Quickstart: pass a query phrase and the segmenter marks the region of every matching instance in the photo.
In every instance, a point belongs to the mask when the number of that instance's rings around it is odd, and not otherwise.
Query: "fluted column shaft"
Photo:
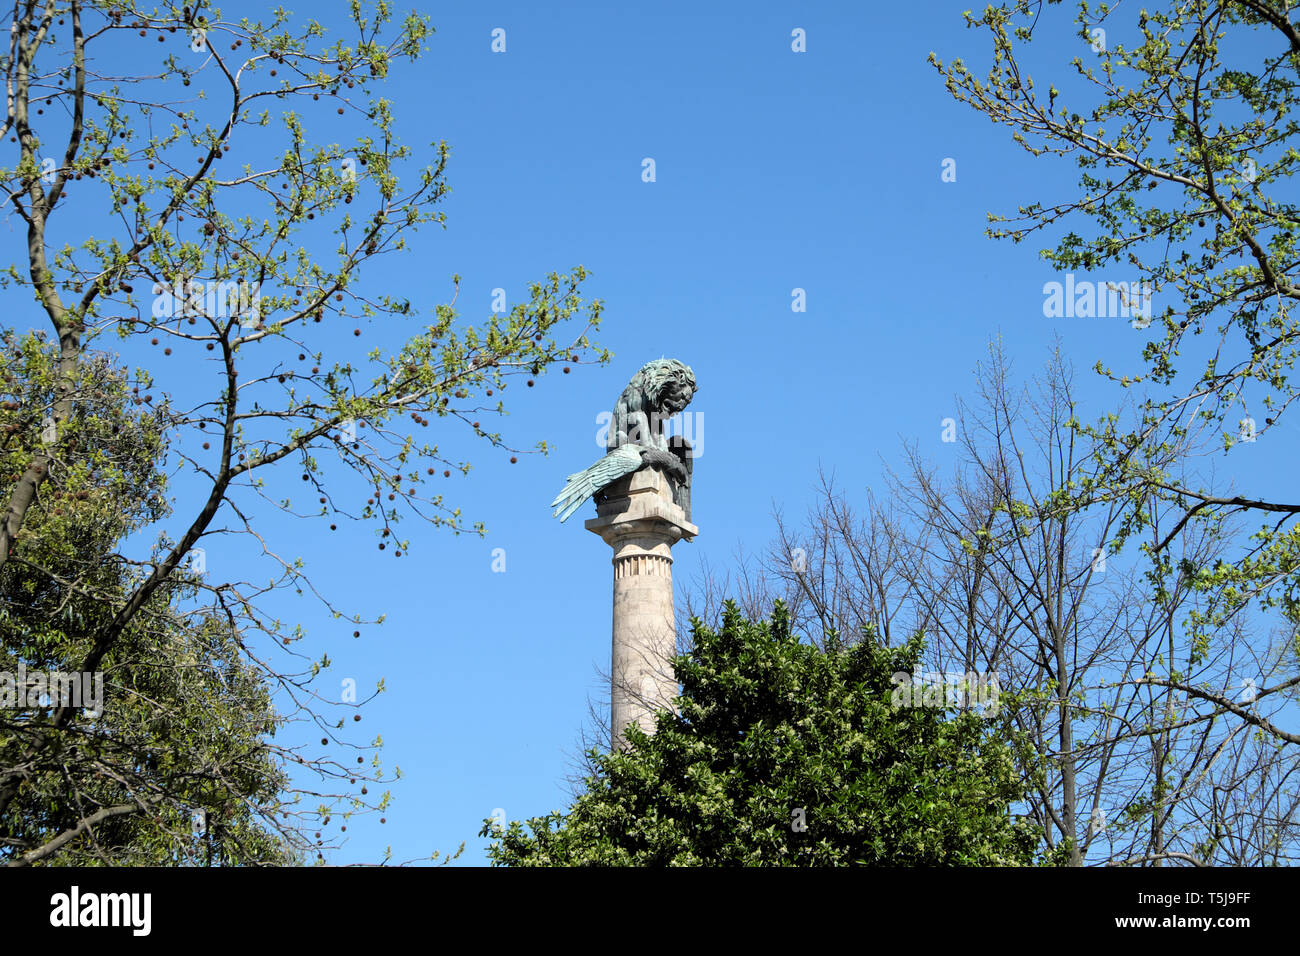
[[[671,546],[680,539],[690,540],[699,531],[673,502],[669,484],[658,471],[648,469],[634,473],[606,490],[605,500],[598,505],[598,517],[585,523],[588,529],[600,535],[613,550],[613,601],[611,663],[611,726],[613,747],[620,749],[626,745],[625,729],[634,722],[648,733],[653,733],[655,711],[670,706],[678,688],[671,661],[676,651]]]

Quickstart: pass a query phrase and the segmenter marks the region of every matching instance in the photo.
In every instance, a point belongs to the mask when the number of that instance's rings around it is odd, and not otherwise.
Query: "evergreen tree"
[[[785,606],[778,602],[769,622],[751,623],[729,601],[719,631],[693,620],[694,647],[673,662],[682,690],[674,712],[660,712],[653,736],[631,727],[626,752],[591,755],[597,768],[571,809],[500,828],[487,821],[480,835],[498,838],[488,850],[494,865],[1027,865],[1034,862],[1039,833],[1011,812],[1034,777],[1032,748],[1009,728],[1006,695],[982,709],[935,706],[934,696],[915,701],[900,680],[918,662],[924,644],[919,636],[900,649],[881,646],[870,632],[849,643],[832,632],[820,648],[792,634]]]
[[[50,474],[0,575],[0,735],[0,765],[23,767],[22,783],[0,818],[0,859],[63,865],[292,862],[308,841],[291,826],[277,826],[268,812],[289,783],[275,755],[263,742],[279,723],[260,673],[242,658],[240,631],[205,609],[190,614],[195,588],[182,574],[154,592],[101,663],[102,694],[83,695],[58,749],[38,750],[31,745],[59,708],[57,688],[46,688],[46,706],[27,700],[34,676],[78,672],[96,631],[123,601],[141,572],[115,556],[122,540],[167,514],[158,411],[134,412],[126,377],[101,356],[82,362],[77,371],[75,414],[59,430],[73,463]],[[58,353],[39,336],[3,335],[8,399],[0,410],[0,495],[7,494],[30,448],[54,441],[45,411],[52,405]],[[22,672],[30,676],[21,689],[14,686]],[[20,689],[24,700],[2,698]]]

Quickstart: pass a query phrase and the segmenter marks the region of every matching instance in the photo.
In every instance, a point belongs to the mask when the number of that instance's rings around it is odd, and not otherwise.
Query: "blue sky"
[[[544,377],[535,389],[514,388],[502,430],[517,446],[550,441],[553,454],[522,456],[519,465],[460,434],[449,440],[475,467],[442,486],[452,503],[490,528],[482,539],[403,524],[412,551],[399,561],[374,549],[373,529],[285,518],[268,507],[253,509],[281,553],[302,555],[318,588],[363,615],[387,615],[360,640],[307,599],[277,603],[335,661],[324,688],[352,676],[363,689],[383,677],[387,687],[357,726],[384,736],[384,765],[403,770],[384,827],[373,817],[357,819],[333,862],[374,861],[389,844],[398,860],[468,844],[458,865],[484,862],[480,823],[498,807],[515,820],[563,807],[574,754],[610,650],[610,550],[580,526],[591,506],[561,526],[546,507],[567,476],[598,458],[597,421],[643,362],[667,354],[693,366],[701,388],[693,406],[704,424],[693,501],[699,539],[675,549],[677,587],[689,586],[702,562],[726,569],[738,548],[760,550],[773,535],[772,509],[799,516],[813,503],[819,467],[827,468],[852,496],[875,486],[908,440],[941,466],[955,455],[939,434],[992,336],[1001,335],[1022,376],[1038,370],[1058,337],[1095,412],[1119,396],[1088,372],[1098,358],[1126,370],[1138,368],[1142,338],[1124,319],[1045,319],[1042,284],[1056,277],[1036,253],[1045,242],[996,243],[984,237],[986,213],[1074,195],[1075,170],[1061,160],[1033,160],[983,117],[951,99],[926,55],[963,56],[979,70],[988,60],[987,38],[964,28],[961,3],[779,3],[750,2],[625,4],[446,2],[427,9],[436,31],[421,62],[400,67],[380,92],[392,101],[402,139],[428,160],[430,140],[451,143],[446,232],[426,227],[402,256],[385,258],[361,277],[365,288],[408,296],[428,314],[451,296],[453,272],[464,277],[458,307],[469,322],[488,316],[494,287],[516,304],[545,273],[581,264],[593,272],[584,293],[607,304],[599,341],[617,355],[609,366]],[[1060,64],[1088,47],[1065,29],[1059,10],[1038,42]],[[405,330],[396,324],[369,328],[364,346],[399,347]],[[336,26],[343,3],[327,2],[300,9]],[[315,137],[345,140],[354,133],[341,122]],[[492,29],[506,30],[506,53],[491,52]],[[793,29],[806,30],[807,52],[791,51]],[[795,288],[806,290],[807,311],[790,309]],[[642,182],[642,160],[655,160],[656,182]],[[945,159],[955,160],[956,182],[941,180]],[[506,572],[492,571],[495,548],[505,551]]]

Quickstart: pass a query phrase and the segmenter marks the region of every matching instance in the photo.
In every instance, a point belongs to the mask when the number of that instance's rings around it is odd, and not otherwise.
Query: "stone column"
[[[597,509],[598,517],[585,522],[585,528],[601,536],[613,549],[614,582],[611,669],[611,724],[614,749],[625,747],[624,728],[635,722],[648,733],[653,733],[653,710],[666,707],[678,691],[671,663],[676,652],[671,546],[680,539],[691,540],[699,531],[673,501],[669,482],[658,470],[646,468],[610,485]]]

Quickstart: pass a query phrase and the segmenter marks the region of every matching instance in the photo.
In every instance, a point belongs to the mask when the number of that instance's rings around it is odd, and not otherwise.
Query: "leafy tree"
[[[41,550],[70,548],[69,503],[53,498],[64,482],[107,511],[125,489],[101,489],[84,426],[96,407],[83,388],[86,373],[115,342],[126,354],[151,356],[128,380],[130,404],[151,414],[168,486],[153,486],[151,448],[142,446],[135,473],[149,492],[95,580],[103,605],[54,637],[72,670],[89,672],[143,658],[146,642],[184,641],[199,662],[239,656],[286,702],[285,715],[314,724],[312,736],[337,744],[322,754],[303,747],[269,753],[280,769],[315,775],[316,805],[264,799],[271,782],[242,781],[231,792],[262,793],[256,811],[322,834],[354,812],[381,813],[391,795],[365,786],[386,778],[375,754],[381,739],[354,744],[324,707],[339,704],[310,686],[330,661],[271,607],[280,594],[312,595],[355,636],[376,617],[338,606],[312,585],[303,562],[266,536],[258,505],[336,529],[350,521],[370,528],[377,559],[400,560],[413,544],[396,533],[403,517],[453,532],[483,532],[441,490],[472,467],[453,444],[457,433],[514,462],[523,452],[491,427],[509,383],[536,384],[553,366],[609,357],[589,340],[601,307],[578,296],[585,270],[550,274],[510,311],[467,322],[455,308],[459,278],[451,276],[445,300],[425,316],[398,288],[368,288],[365,267],[380,257],[412,254],[411,238],[421,226],[442,227],[449,146],[439,140],[427,162],[409,169],[415,151],[399,142],[393,104],[377,93],[391,71],[422,56],[431,27],[420,14],[395,19],[390,4],[347,4],[341,29],[276,8],[255,18],[230,19],[206,2],[152,6],[128,0],[48,0],[15,5],[4,16],[11,44],[0,65],[9,90],[0,144],[13,152],[0,174],[16,223],[11,263],[0,275],[12,301],[32,304],[9,312],[19,327],[43,327],[57,352],[52,369],[16,367],[8,400],[42,424],[10,431],[0,513],[0,579],[8,589],[69,587]],[[25,723],[0,760],[0,819],[11,819],[25,803],[33,767],[50,768],[91,730],[71,707],[55,707]],[[46,817],[22,820],[18,860],[45,859],[75,839],[93,847],[102,817],[68,817],[50,808]],[[171,776],[150,778],[176,807],[199,800]],[[27,656],[30,621],[14,628],[8,654]],[[153,804],[140,799],[119,814],[146,816]],[[233,556],[223,563],[205,560],[209,547]]]
[[[22,787],[0,817],[0,861],[55,864],[284,863],[298,859],[309,842],[298,828],[279,824],[272,810],[290,785],[275,751],[263,742],[284,721],[275,714],[261,673],[244,660],[237,631],[215,614],[185,614],[184,606],[195,590],[192,583],[177,577],[155,592],[101,662],[102,691],[84,697],[57,751],[42,751],[24,766]],[[27,673],[75,672],[87,653],[89,640],[139,575],[113,555],[121,540],[166,515],[166,481],[159,467],[164,451],[155,412],[134,412],[125,375],[100,360],[79,363],[74,418],[64,423],[64,442],[77,452],[76,466],[55,469],[32,508],[0,580],[0,672],[15,681],[21,664]],[[14,470],[48,424],[41,421],[53,398],[58,352],[35,334],[18,339],[8,332],[0,343],[9,361],[3,391],[14,397],[0,404],[0,494],[11,490]],[[52,708],[26,705],[0,707],[0,765],[14,765]]]
[[[804,522],[776,516],[778,536],[755,560],[747,556],[724,580],[707,576],[687,594],[686,611],[712,620],[721,593],[739,593],[745,615],[761,618],[779,598],[786,602],[794,628],[814,634],[833,626],[851,632],[869,625],[887,645],[919,631],[927,636],[926,668],[941,671],[991,671],[1022,699],[1012,716],[1044,759],[1044,775],[1026,799],[1026,815],[1040,827],[1047,851],[1063,846],[1072,865],[1276,865],[1295,860],[1300,850],[1300,798],[1292,781],[1300,755],[1241,721],[1198,719],[1175,689],[1141,678],[1177,668],[1189,642],[1181,621],[1203,606],[1204,597],[1187,578],[1160,597],[1143,561],[1105,550],[1127,507],[1114,499],[1064,506],[1056,490],[1091,480],[1099,470],[1092,438],[1075,433],[1070,423],[1077,413],[1074,373],[1057,348],[1041,374],[1019,382],[1003,349],[997,343],[977,369],[972,398],[954,396],[953,412],[962,427],[948,471],[908,445],[903,469],[888,471],[882,496],[853,497],[823,476],[820,499]],[[1216,635],[1215,652],[1198,670],[1198,678],[1220,688],[1240,681],[1242,661],[1249,661],[1260,687],[1271,685],[1286,668],[1284,655],[1260,653],[1260,638],[1237,619]],[[1208,565],[1235,545],[1230,530],[1191,526],[1181,532],[1178,547],[1185,560]],[[1152,502],[1145,542],[1155,545],[1183,515],[1172,503]],[[1253,704],[1255,716],[1277,724],[1286,718],[1287,702],[1276,696]]]
[[[880,646],[871,631],[851,643],[830,632],[820,648],[792,634],[785,606],[778,602],[769,621],[751,623],[728,601],[719,631],[693,620],[694,648],[673,662],[683,690],[674,712],[661,712],[651,737],[631,727],[627,751],[589,755],[598,769],[570,809],[501,828],[487,820],[480,835],[497,837],[488,851],[494,865],[1025,865],[1032,862],[1040,836],[1025,820],[1014,820],[1009,808],[1025,797],[1024,769],[1035,763],[1031,748],[1008,728],[1006,706],[948,714],[943,706],[910,706],[906,698],[894,699],[895,673],[911,671],[923,647],[919,636],[900,649]]]
[[[1300,735],[1269,719],[1257,706],[1293,703],[1300,684],[1300,503],[1272,489],[1226,489],[1214,475],[1184,467],[1211,440],[1226,455],[1265,442],[1294,443],[1283,423],[1298,397],[1294,374],[1300,335],[1293,312],[1300,297],[1300,259],[1295,228],[1300,216],[1291,179],[1298,168],[1300,33],[1291,4],[1267,0],[1122,5],[1078,3],[1072,24],[1050,9],[1061,0],[993,3],[966,21],[989,38],[993,62],[983,78],[957,57],[946,63],[930,54],[951,95],[1011,130],[1014,141],[1033,156],[1068,156],[1079,166],[1078,192],[1057,201],[1033,201],[1013,216],[991,215],[990,237],[1019,242],[1041,232],[1055,239],[1040,255],[1059,269],[1098,271],[1111,287],[1146,283],[1152,290],[1152,313],[1133,322],[1148,340],[1134,371],[1096,368],[1123,388],[1146,388],[1134,421],[1111,416],[1078,428],[1101,441],[1096,455],[1103,468],[1091,481],[1058,492],[1063,506],[1107,499],[1127,505],[1110,550],[1151,528],[1151,515],[1173,506],[1181,516],[1143,550],[1150,556],[1155,604],[1168,613],[1170,594],[1189,584],[1205,599],[1187,618],[1188,634],[1153,673],[1133,677],[1178,692],[1188,706],[1178,719],[1208,724],[1227,717],[1282,744],[1300,744]],[[1226,688],[1206,673],[1234,619],[1253,609],[1272,619],[1282,633],[1280,654],[1261,648],[1253,658],[1287,661],[1287,672],[1265,683],[1252,662]],[[1189,525],[1213,532],[1231,520],[1257,523],[1232,552],[1203,563],[1177,553]],[[1030,47],[1036,33],[1076,36],[1077,53],[1068,64],[1045,61]]]

